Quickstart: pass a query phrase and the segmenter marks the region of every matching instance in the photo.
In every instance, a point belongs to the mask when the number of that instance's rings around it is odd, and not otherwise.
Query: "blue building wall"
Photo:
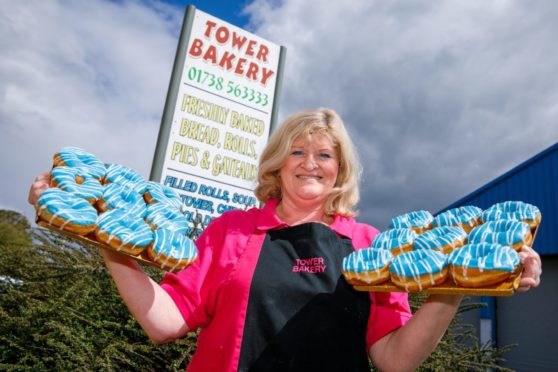
[[[451,204],[441,211],[465,205],[475,205],[482,209],[486,209],[495,203],[510,200],[520,200],[537,206],[541,211],[542,219],[533,248],[542,256],[558,253],[558,142],[552,146],[512,169],[506,173],[461,199]]]
[[[558,354],[548,353],[545,347],[547,340],[555,346],[558,330],[552,316],[547,317],[537,313],[538,309],[548,309],[556,303],[556,291],[550,288],[554,284],[543,281],[535,293],[509,298],[479,297],[480,302],[484,302],[487,306],[478,312],[479,327],[489,325],[492,334],[491,338],[496,344],[514,342],[519,342],[519,346],[507,357],[506,367],[521,370],[537,370],[544,371],[557,369],[546,367],[558,365]],[[440,211],[466,205],[475,205],[485,210],[495,203],[510,200],[520,200],[537,206],[543,215],[533,248],[542,256],[549,256],[558,254],[558,142],[552,146],[522,163],[499,177]],[[520,314],[528,314],[529,324],[526,330],[516,323]],[[542,332],[550,332],[542,344],[537,336],[533,336]],[[544,293],[542,301],[527,301],[530,297],[537,296]],[[555,266],[549,268],[554,276]],[[539,340],[531,342],[521,342],[521,340]],[[555,255],[550,261],[554,262]]]

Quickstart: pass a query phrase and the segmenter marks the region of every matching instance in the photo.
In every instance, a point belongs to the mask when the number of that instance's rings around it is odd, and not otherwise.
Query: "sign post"
[[[244,209],[257,205],[253,190],[257,181],[258,159],[266,144],[272,127],[275,123],[278,105],[276,99],[279,95],[286,49],[201,11],[189,5],[185,16],[171,78],[151,171],[150,179],[173,188],[180,194],[187,209],[185,213],[190,222],[206,226],[213,218],[230,209]]]

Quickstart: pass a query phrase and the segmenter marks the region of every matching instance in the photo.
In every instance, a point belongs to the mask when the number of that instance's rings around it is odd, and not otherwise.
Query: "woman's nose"
[[[316,163],[313,155],[307,155],[304,159],[303,165],[306,170],[312,170],[316,168],[317,168],[317,163]]]

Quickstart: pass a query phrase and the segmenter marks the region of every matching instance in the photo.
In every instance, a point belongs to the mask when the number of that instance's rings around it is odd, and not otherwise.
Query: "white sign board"
[[[162,123],[151,178],[175,189],[181,196],[188,210],[185,214],[192,223],[197,222],[205,226],[215,217],[230,209],[244,209],[257,205],[253,192],[257,178],[259,156],[265,148],[276,109],[275,98],[284,52],[284,48],[192,7],[188,7],[187,13],[174,69]],[[185,32],[189,34],[186,41],[182,40]]]

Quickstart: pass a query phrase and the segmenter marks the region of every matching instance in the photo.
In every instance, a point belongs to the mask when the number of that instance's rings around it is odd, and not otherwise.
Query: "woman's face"
[[[287,199],[295,203],[302,204],[309,202],[325,202],[335,184],[337,178],[339,167],[339,160],[336,149],[330,139],[324,134],[317,133],[312,134],[308,142],[303,139],[298,139],[293,142],[289,155],[285,163],[279,172],[281,180],[283,200]]]

